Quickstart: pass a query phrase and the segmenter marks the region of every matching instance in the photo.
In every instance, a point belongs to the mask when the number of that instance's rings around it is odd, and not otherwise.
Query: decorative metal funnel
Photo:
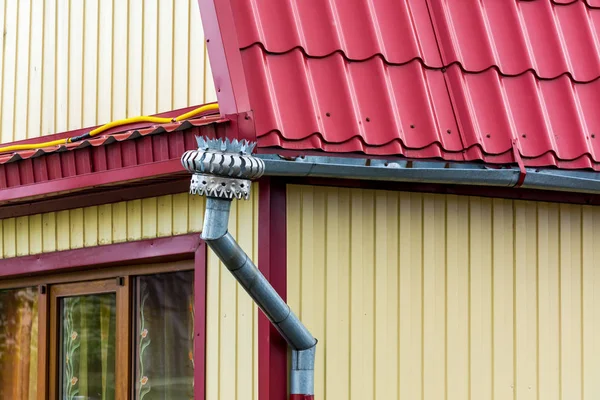
[[[201,137],[197,137],[198,149],[185,152],[181,159],[182,165],[193,174],[190,186],[190,193],[211,197],[229,199],[249,199],[251,188],[251,180],[258,179],[263,175],[265,167],[264,162],[251,154],[256,144],[245,140],[213,139],[208,139]]]

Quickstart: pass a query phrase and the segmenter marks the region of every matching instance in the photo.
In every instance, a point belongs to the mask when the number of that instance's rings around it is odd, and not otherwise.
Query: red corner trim
[[[194,399],[205,399],[206,385],[206,245],[199,245],[196,250],[194,255],[195,265],[195,272],[194,277],[195,281],[194,298],[195,315],[194,326],[195,333],[194,342],[194,361],[195,365],[194,374]],[[199,239],[199,234],[193,235]]]
[[[232,120],[226,136],[230,138],[246,139],[254,141],[256,137],[248,92],[235,23],[230,1],[210,0],[198,0],[210,63],[218,99],[221,115]]]
[[[263,221],[259,225],[259,256],[258,264],[262,273],[270,282],[283,299],[286,299],[286,201],[286,187],[284,183],[270,178],[265,178],[259,182],[259,221]],[[279,400],[287,398],[287,345],[285,341],[261,311],[259,315],[258,336],[258,370],[259,400]]]

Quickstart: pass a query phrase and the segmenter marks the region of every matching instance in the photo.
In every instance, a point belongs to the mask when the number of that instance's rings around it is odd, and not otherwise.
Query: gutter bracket
[[[518,165],[519,169],[519,177],[516,183],[513,187],[517,188],[522,186],[525,180],[527,173],[518,146],[518,142],[516,138],[512,138],[512,145],[513,155]]]

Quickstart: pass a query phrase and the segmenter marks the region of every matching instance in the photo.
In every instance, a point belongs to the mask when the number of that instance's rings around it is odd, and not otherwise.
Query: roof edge
[[[2,147],[11,145],[28,144],[35,144],[43,142],[57,140],[80,135],[102,126],[103,124],[80,128],[47,135],[42,135],[37,137],[11,142],[2,143]],[[140,122],[120,126],[109,129],[103,132],[102,135],[107,135],[150,127],[157,124],[149,122]],[[210,102],[208,103],[202,104],[176,109],[150,115],[153,117],[162,117],[167,118],[176,117],[196,109],[201,106],[210,104],[214,104],[217,102]],[[200,118],[206,115],[201,113],[192,119]],[[106,121],[107,124],[112,121]]]
[[[599,195],[600,191],[600,173],[589,171],[570,171],[550,169],[527,168],[523,171],[515,166],[497,167],[472,163],[457,163],[441,161],[406,161],[359,158],[329,157],[308,156],[296,158],[296,160],[286,160],[277,155],[261,154],[256,155],[265,162],[265,176],[329,178],[356,180],[368,180],[397,182],[494,187],[517,188]],[[519,185],[523,172],[526,174]]]

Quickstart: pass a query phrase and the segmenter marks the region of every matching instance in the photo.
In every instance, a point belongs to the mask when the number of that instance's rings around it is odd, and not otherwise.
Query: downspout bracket
[[[249,199],[251,186],[250,181],[259,178],[264,174],[265,166],[264,161],[250,154],[256,145],[247,141],[207,139],[197,136],[198,149],[185,152],[181,159],[183,167],[193,174],[190,190],[191,194],[198,194],[210,197],[233,199]]]
[[[205,174],[193,174],[192,177],[190,187],[190,193],[203,196],[230,199],[250,199],[251,181],[249,180],[229,178]]]

